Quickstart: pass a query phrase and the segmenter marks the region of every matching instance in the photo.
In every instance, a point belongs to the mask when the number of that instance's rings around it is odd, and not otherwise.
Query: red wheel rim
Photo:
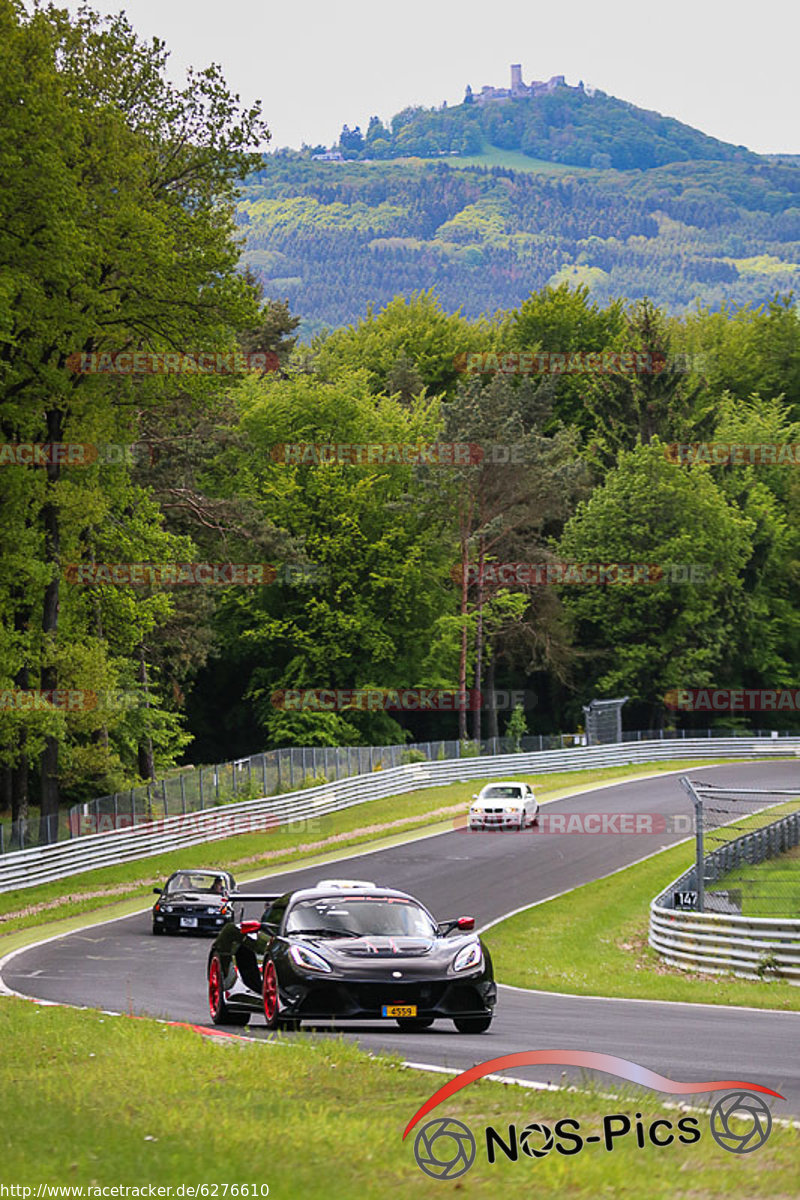
[[[264,1011],[267,1022],[270,1023],[274,1020],[277,1013],[278,999],[277,979],[274,964],[269,960],[264,969],[263,996]]]
[[[209,983],[208,987],[209,997],[209,1005],[212,1018],[216,1017],[218,1013],[221,1000],[222,986],[220,967],[218,961],[215,957],[212,961],[209,973]]]

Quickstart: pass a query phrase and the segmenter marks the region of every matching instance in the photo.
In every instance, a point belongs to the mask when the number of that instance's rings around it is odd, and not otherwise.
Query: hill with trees
[[[532,290],[566,281],[587,286],[593,299],[606,303],[619,295],[635,300],[647,296],[670,312],[686,312],[699,303],[714,310],[725,304],[761,303],[800,286],[800,165],[767,160],[676,162],[646,170],[619,171],[549,167],[546,172],[497,166],[454,167],[457,160],[390,162],[317,162],[298,153],[273,154],[246,182],[236,215],[246,240],[244,259],[270,299],[287,299],[300,320],[302,337],[358,319],[367,298],[379,308],[395,296],[433,287],[446,309],[475,317],[518,306]]]
[[[472,155],[490,147],[517,150],[534,159],[594,168],[647,169],[675,162],[700,161],[756,161],[758,156],[743,146],[732,146],[670,117],[638,107],[602,92],[561,84],[540,95],[509,98],[482,103],[468,91],[464,104],[437,108],[409,107],[396,114],[387,126],[373,116],[364,135],[359,127],[344,127],[337,147],[346,159],[388,159],[411,156],[426,157],[445,154]]]

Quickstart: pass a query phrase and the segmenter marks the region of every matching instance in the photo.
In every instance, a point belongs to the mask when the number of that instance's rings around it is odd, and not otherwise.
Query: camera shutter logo
[[[546,1156],[553,1147],[554,1141],[552,1130],[547,1125],[536,1123],[531,1123],[524,1128],[520,1135],[520,1145],[523,1151],[528,1157],[541,1158]],[[537,1137],[542,1139],[541,1145],[536,1145]]]
[[[772,1124],[771,1112],[762,1098],[746,1091],[736,1091],[725,1096],[715,1104],[710,1117],[710,1127],[713,1138],[723,1148],[733,1153],[740,1154],[749,1153],[759,1148],[766,1142],[770,1135]],[[745,1113],[750,1117],[750,1129],[742,1134],[730,1124],[733,1117],[741,1119]]]
[[[473,1164],[476,1152],[475,1140],[469,1128],[460,1121],[445,1117],[430,1121],[419,1130],[414,1145],[414,1153],[418,1166],[428,1175],[435,1179],[450,1180],[465,1174]]]

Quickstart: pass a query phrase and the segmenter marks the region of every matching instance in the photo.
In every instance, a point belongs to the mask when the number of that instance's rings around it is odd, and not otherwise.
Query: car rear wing
[[[257,893],[234,891],[229,894],[229,899],[244,902],[251,902],[270,903],[278,899],[283,893]]]

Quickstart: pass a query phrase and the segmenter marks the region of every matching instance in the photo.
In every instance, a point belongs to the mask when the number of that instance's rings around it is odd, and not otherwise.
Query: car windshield
[[[507,786],[499,785],[486,788],[482,795],[482,799],[513,799],[517,800],[521,798],[522,792],[520,788],[512,785]]]
[[[212,872],[205,873],[201,872],[181,872],[169,881],[166,889],[168,893],[181,892],[201,892],[215,894],[223,894],[226,890],[225,881],[223,877]]]
[[[298,901],[292,908],[287,919],[286,933],[306,933],[318,936],[397,936],[434,937],[436,930],[432,919],[416,902],[402,898],[366,896],[339,895]]]

